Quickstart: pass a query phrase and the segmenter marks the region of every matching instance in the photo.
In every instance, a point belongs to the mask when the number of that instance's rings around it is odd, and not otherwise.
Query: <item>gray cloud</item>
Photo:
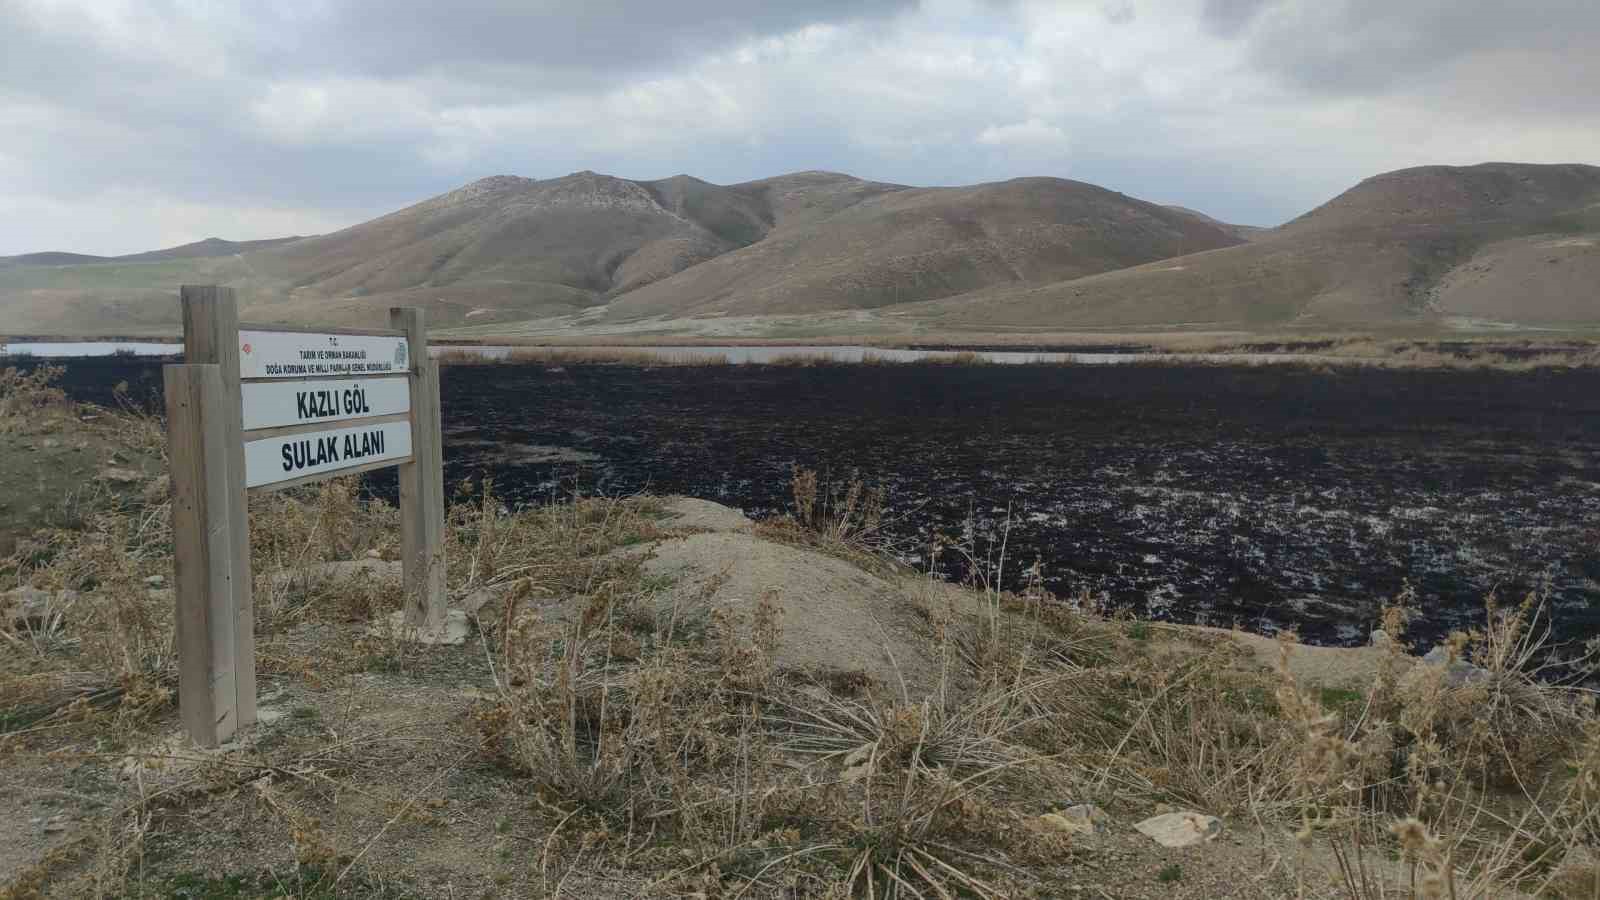
[[[389,76],[403,75],[436,67],[503,65],[530,66],[541,70],[620,74],[658,68],[753,38],[782,33],[817,23],[844,23],[899,13],[915,7],[915,0],[811,0],[805,3],[738,0],[675,0],[671,2],[639,2],[635,0],[587,0],[581,4],[552,0],[468,0],[398,3],[387,0],[358,0],[324,7],[309,15],[286,13],[281,6],[270,28],[281,48],[301,46],[300,38],[314,34],[313,44],[337,51],[308,66]]]
[[[1266,3],[1255,0],[1207,0],[1211,20],[1224,30],[1231,24],[1236,34],[1248,27],[1249,57],[1256,65],[1302,89],[1318,93],[1357,95],[1411,89],[1419,79],[1458,63],[1499,52],[1538,57],[1557,63],[1577,59],[1588,60],[1591,74],[1600,55],[1600,4],[1590,0],[1541,0],[1525,3],[1494,0],[1324,0],[1320,2]],[[1537,91],[1541,86],[1535,82],[1522,86]]]
[[[1243,32],[1251,23],[1273,0],[1205,0],[1201,14],[1204,23],[1209,30],[1223,37],[1232,38]]]
[[[348,224],[492,173],[553,176],[586,168],[639,178],[688,172],[723,184],[811,167],[906,183],[952,184],[1038,174],[1076,178],[1255,225],[1282,222],[1375,171],[1431,162],[1467,163],[1489,158],[1595,162],[1600,8],[1590,0],[1548,0],[1535,10],[1481,0],[868,0],[818,0],[755,4],[733,0],[593,0],[586,2],[291,0],[276,4],[200,5],[173,0],[10,0],[0,3],[0,207],[31,211],[0,222],[0,255],[48,248],[121,253],[216,232],[241,239]]]

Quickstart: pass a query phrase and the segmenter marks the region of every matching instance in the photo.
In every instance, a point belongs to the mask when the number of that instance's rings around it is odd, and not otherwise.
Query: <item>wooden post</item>
[[[242,667],[237,657],[234,549],[244,538],[231,527],[230,500],[234,481],[225,426],[232,412],[219,365],[165,365],[164,382],[168,427],[175,561],[176,632],[179,663],[179,695],[181,719],[193,741],[210,748],[230,738],[241,727],[238,685],[247,671],[253,676],[253,662]]]
[[[412,461],[398,466],[401,514],[403,583],[405,594],[403,624],[427,632],[442,631],[445,625],[445,565],[443,544],[444,510],[438,364],[429,357],[423,310],[415,308],[390,308],[391,327],[406,332],[411,381]]]
[[[248,510],[245,484],[237,304],[232,287],[184,285],[179,289],[185,338],[185,363],[217,365],[222,387],[220,411],[223,443],[227,457],[225,492],[227,507],[227,528],[234,537],[230,549],[231,589],[235,623],[233,661],[236,668],[237,710],[238,728],[256,723],[255,641],[253,623],[252,571],[248,535]]]

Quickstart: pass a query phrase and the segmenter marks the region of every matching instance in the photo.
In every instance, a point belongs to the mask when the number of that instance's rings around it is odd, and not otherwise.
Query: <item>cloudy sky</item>
[[[829,169],[902,184],[961,184],[1034,174],[1073,178],[1248,224],[1279,224],[1373,173],[1411,165],[1499,160],[1600,163],[1600,1],[1584,0],[712,0],[0,0],[0,255],[53,248],[114,255],[216,236],[244,239],[334,230],[493,173],[549,178],[585,168],[644,180],[684,172],[724,184],[802,169]]]

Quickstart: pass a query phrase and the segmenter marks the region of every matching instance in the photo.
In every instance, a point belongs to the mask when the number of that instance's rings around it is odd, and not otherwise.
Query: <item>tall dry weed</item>
[[[27,373],[13,366],[0,369],[0,433],[34,434],[51,428],[51,419],[70,414],[72,405],[68,401],[64,392],[53,384],[65,370],[61,366],[39,365]]]

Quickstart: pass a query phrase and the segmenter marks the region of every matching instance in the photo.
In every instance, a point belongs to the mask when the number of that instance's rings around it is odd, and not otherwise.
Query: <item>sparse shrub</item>
[[[1474,781],[1526,788],[1543,768],[1571,752],[1588,711],[1579,695],[1545,679],[1555,676],[1585,678],[1594,671],[1594,651],[1564,663],[1555,656],[1546,606],[1536,595],[1529,595],[1519,606],[1503,607],[1491,596],[1486,602],[1486,625],[1481,629],[1454,635],[1446,645],[1446,663],[1414,667],[1397,687],[1402,708],[1398,722],[1414,743],[1423,744],[1430,741],[1449,748],[1457,777],[1464,775]]]
[[[842,485],[829,485],[821,481],[814,470],[797,466],[792,472],[790,484],[793,507],[792,515],[758,522],[758,533],[770,539],[799,544],[834,553],[869,568],[879,568],[889,563],[895,542],[885,526],[886,489],[869,487],[857,474]]]
[[[1590,767],[1588,739],[1598,732],[1592,704],[1539,676],[1550,671],[1549,626],[1535,597],[1512,609],[1501,608],[1491,600],[1484,630],[1453,636],[1444,664],[1419,664],[1397,679],[1405,591],[1399,602],[1385,610],[1384,625],[1393,643],[1365,704],[1349,720],[1327,712],[1300,693],[1287,667],[1287,643],[1279,698],[1284,714],[1302,733],[1302,749],[1294,773],[1301,809],[1301,842],[1325,838],[1334,856],[1339,896],[1359,900],[1386,897],[1392,887],[1371,858],[1397,843],[1408,871],[1409,897],[1487,900],[1506,895],[1511,885],[1535,896],[1575,869],[1564,861],[1588,859],[1574,850],[1593,840],[1594,832],[1582,824],[1594,807],[1574,778],[1559,801],[1552,804],[1554,766],[1563,761],[1579,774]],[[1591,653],[1561,664],[1583,676],[1592,672]],[[1505,811],[1506,796],[1519,797],[1514,815]]]
[[[49,427],[49,419],[70,412],[70,406],[64,392],[53,384],[65,370],[59,366],[41,365],[26,373],[14,367],[8,367],[0,371],[0,432],[35,433]]]

